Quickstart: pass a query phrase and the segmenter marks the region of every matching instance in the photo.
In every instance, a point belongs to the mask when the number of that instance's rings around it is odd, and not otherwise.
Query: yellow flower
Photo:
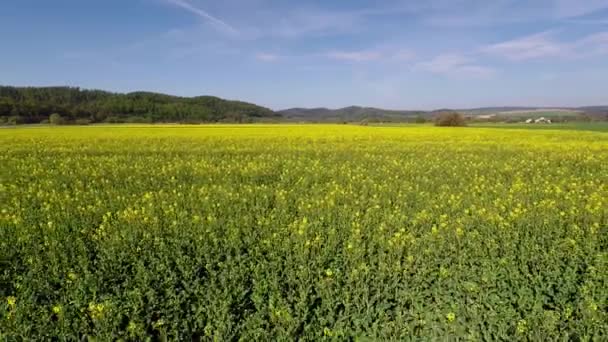
[[[52,310],[54,314],[59,315],[62,311],[62,307],[61,305],[57,305],[53,307]]]
[[[127,331],[134,333],[136,330],[137,332],[138,327],[137,323],[136,323],[132,321],[128,323]]]
[[[16,304],[16,297],[12,296],[8,296],[10,297],[7,297],[7,302],[9,306],[10,307],[14,307]]]
[[[453,312],[451,312],[447,314],[446,317],[449,323],[453,322],[455,320],[456,316]]]
[[[524,319],[520,320],[519,320],[517,324],[517,332],[521,334],[525,333],[527,330],[527,324],[526,320],[522,320]]]
[[[105,307],[104,304],[100,304],[90,303],[88,308],[90,316],[94,319],[99,319],[103,317]]]

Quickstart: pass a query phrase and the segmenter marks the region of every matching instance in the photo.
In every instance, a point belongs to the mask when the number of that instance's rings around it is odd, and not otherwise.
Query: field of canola
[[[476,128],[372,127],[333,125],[215,126],[136,127],[116,126],[0,129],[0,340],[176,340],[373,340],[461,338],[465,340],[608,340],[608,134],[598,132],[505,130]]]

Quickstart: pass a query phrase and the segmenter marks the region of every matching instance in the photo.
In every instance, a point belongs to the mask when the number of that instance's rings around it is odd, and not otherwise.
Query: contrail
[[[224,21],[211,15],[205,11],[201,9],[196,7],[190,3],[186,0],[165,0],[172,4],[188,11],[206,20],[210,21],[213,25],[222,30],[228,33],[233,34],[238,34],[239,31]]]

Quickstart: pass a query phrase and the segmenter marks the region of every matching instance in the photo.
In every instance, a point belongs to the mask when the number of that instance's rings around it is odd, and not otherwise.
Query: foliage
[[[463,115],[459,113],[455,112],[443,112],[438,114],[435,120],[435,126],[452,127],[457,127],[466,126],[466,121]]]
[[[77,125],[87,125],[91,124],[91,120],[87,118],[79,118],[81,119],[76,119],[74,123]]]
[[[458,129],[427,127],[366,127],[354,125],[268,125],[156,126],[21,128],[0,130],[0,339],[21,340],[245,340],[606,340],[608,328],[608,137],[607,133],[540,130]]]
[[[7,124],[12,125],[22,124],[26,122],[25,121],[24,117],[18,115],[15,115],[7,117],[7,121],[6,119]]]
[[[129,123],[151,123],[152,121],[150,118],[134,116],[131,116],[124,119],[124,122]]]
[[[407,110],[390,110],[368,107],[351,106],[339,109],[317,108],[294,108],[283,110],[279,112],[286,120],[294,122],[331,122],[335,123],[346,122],[360,122],[364,120],[371,122],[405,122],[414,120],[415,117],[425,114],[424,112]]]
[[[64,123],[64,119],[57,113],[54,113],[49,116],[49,123],[53,125],[60,125]]]
[[[110,117],[114,118],[113,122],[127,122],[134,117],[139,118],[144,122],[180,122],[188,120],[199,122],[214,122],[230,120],[234,122],[280,116],[269,109],[243,102],[235,101],[229,101],[209,96],[186,98],[146,92],[137,92],[126,94],[119,94],[96,90],[83,90],[78,88],[64,87],[12,87],[0,86],[0,116],[19,116],[23,118],[23,123],[37,123],[48,118],[52,113],[56,113],[63,117],[65,121],[72,122],[78,119],[88,119],[94,122],[105,122]]]
[[[425,117],[421,116],[417,116],[414,121],[416,123],[420,123],[418,124],[425,123],[427,122],[427,119]]]

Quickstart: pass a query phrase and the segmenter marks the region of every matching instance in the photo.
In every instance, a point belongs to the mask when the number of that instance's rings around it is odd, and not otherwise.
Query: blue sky
[[[294,107],[337,107],[356,105],[401,109],[457,108],[504,105],[570,106],[608,104],[608,0],[435,0],[417,1],[395,0],[312,0],[5,0],[0,3],[0,85],[69,85],[116,91],[148,90],[186,96],[211,95],[254,102],[275,109]]]

